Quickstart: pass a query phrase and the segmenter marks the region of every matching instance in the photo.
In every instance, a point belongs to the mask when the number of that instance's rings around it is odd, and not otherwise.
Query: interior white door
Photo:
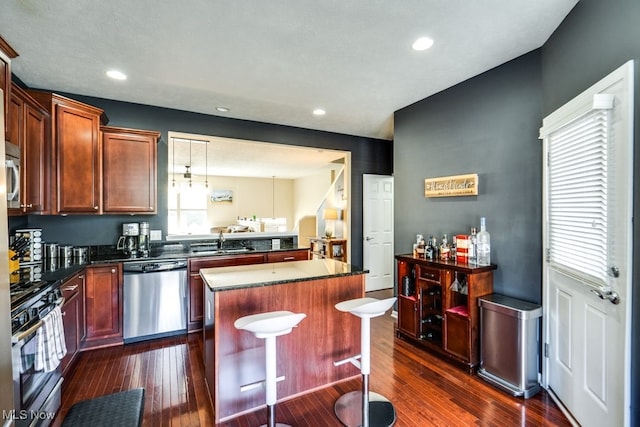
[[[367,292],[376,290],[385,289],[393,287],[394,269],[395,261],[393,251],[394,244],[393,239],[393,221],[394,181],[392,176],[372,175],[364,174],[363,180],[363,266],[370,271],[366,276],[365,288]]]
[[[541,129],[547,161],[544,167],[544,244],[543,283],[545,351],[543,383],[573,419],[583,426],[623,426],[629,424],[630,374],[630,344],[632,200],[633,116],[633,64],[631,61],[546,118]]]

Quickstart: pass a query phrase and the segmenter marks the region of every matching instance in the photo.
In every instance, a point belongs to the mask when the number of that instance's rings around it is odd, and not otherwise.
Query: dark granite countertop
[[[104,264],[121,262],[142,261],[151,261],[177,259],[184,259],[198,257],[223,256],[248,254],[274,252],[283,252],[295,250],[308,250],[309,248],[303,247],[298,248],[264,249],[256,250],[237,248],[205,250],[190,250],[186,249],[180,250],[167,250],[155,252],[153,250],[149,257],[126,257],[121,253],[112,253],[92,254],[90,257],[90,264],[94,265],[99,264]]]
[[[63,282],[71,278],[76,274],[80,272],[85,268],[87,264],[77,264],[68,266],[63,268],[59,268],[52,270],[50,264],[48,267],[45,262],[41,280],[53,283],[58,281]]]

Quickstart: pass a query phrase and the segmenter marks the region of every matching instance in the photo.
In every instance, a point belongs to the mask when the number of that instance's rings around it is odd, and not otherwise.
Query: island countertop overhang
[[[224,291],[245,288],[266,286],[333,277],[367,274],[368,271],[356,266],[331,259],[317,259],[313,260],[283,262],[277,263],[208,268],[200,270],[200,275],[208,287],[213,291]]]

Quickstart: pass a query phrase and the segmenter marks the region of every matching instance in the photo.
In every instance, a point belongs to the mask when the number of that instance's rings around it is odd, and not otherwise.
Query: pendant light
[[[187,166],[187,170],[189,181],[189,187],[192,187],[192,176],[190,171],[189,170],[192,164],[192,142],[193,141],[189,140],[189,166]],[[187,178],[187,174],[185,174],[185,178]]]
[[[172,138],[172,187],[175,187],[176,182],[175,179],[175,138]]]
[[[205,188],[208,188],[208,141],[205,141]]]

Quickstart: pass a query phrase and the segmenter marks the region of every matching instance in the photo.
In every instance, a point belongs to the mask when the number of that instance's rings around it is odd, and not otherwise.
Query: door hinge
[[[548,358],[549,356],[549,345],[548,343],[544,343],[544,357]]]
[[[546,262],[550,262],[551,258],[551,252],[550,248],[547,248],[545,252],[546,254]]]

